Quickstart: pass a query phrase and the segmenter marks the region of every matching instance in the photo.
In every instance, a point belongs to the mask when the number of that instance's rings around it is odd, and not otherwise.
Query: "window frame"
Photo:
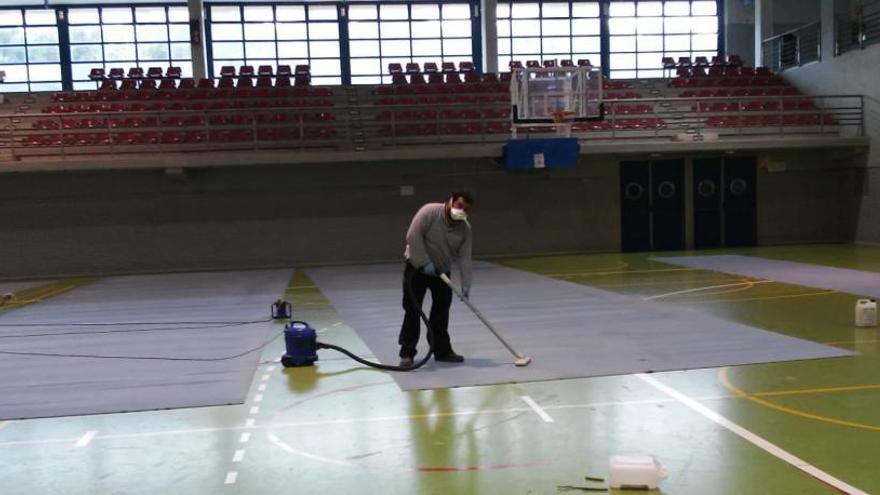
[[[34,86],[42,86],[57,85],[57,89],[39,89],[35,91],[55,91],[64,89],[65,80],[64,75],[64,50],[61,36],[60,21],[57,9],[45,9],[37,5],[25,6],[6,6],[0,7],[0,11],[16,11],[20,13],[22,20],[20,26],[0,26],[4,28],[21,28],[23,33],[22,43],[6,44],[0,45],[0,48],[20,48],[24,50],[24,63],[3,63],[0,67],[24,65],[27,76],[25,81],[7,82],[0,84],[0,93],[7,92],[11,93],[34,92]],[[55,27],[57,35],[57,41],[53,43],[30,43],[27,38],[27,27]],[[58,66],[60,79],[47,81],[33,81],[31,77],[31,70],[32,66]],[[47,47],[56,47],[58,51],[58,60],[50,62],[31,62],[30,47]],[[27,21],[26,12],[35,10],[40,11],[50,10],[54,12],[55,24],[39,24],[29,25]],[[27,91],[14,90],[9,87],[23,85],[27,86]]]

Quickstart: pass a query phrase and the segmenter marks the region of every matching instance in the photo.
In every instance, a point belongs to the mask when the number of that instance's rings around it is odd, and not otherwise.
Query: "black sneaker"
[[[414,365],[414,359],[411,357],[403,357],[405,358],[401,358],[399,363],[399,367],[404,368],[412,368]]]
[[[456,363],[460,363],[464,362],[464,357],[453,352],[443,355],[435,355],[435,361],[441,362]]]

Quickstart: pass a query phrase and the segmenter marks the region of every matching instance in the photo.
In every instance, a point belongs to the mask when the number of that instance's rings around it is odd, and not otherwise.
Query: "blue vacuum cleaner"
[[[284,367],[297,367],[312,366],[318,359],[317,352],[318,348],[317,335],[316,331],[305,322],[299,321],[292,321],[285,326],[284,333],[286,352],[281,358],[281,362]]]

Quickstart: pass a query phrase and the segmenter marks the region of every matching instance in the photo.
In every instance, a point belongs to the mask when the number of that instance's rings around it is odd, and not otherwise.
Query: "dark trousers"
[[[405,314],[399,335],[400,357],[414,357],[417,353],[416,347],[420,337],[421,320],[419,310],[423,303],[426,292],[430,288],[432,299],[432,303],[429,318],[433,332],[433,338],[429,330],[428,337],[435,355],[443,356],[453,353],[448,332],[449,312],[452,301],[452,290],[437,276],[427,276],[407,262],[404,273],[403,284],[403,299],[402,304]],[[406,284],[407,280],[411,280],[412,288],[418,306],[414,305]]]

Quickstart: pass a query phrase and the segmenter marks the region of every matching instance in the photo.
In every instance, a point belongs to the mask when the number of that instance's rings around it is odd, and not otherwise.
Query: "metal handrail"
[[[814,22],[765,39],[762,43],[764,65],[768,67],[775,72],[780,72],[785,70],[821,60],[821,22]]]
[[[863,49],[872,44],[880,42],[880,0],[873,0],[863,2],[855,7],[854,11],[846,15],[835,14],[835,54],[838,55],[856,49]]]

